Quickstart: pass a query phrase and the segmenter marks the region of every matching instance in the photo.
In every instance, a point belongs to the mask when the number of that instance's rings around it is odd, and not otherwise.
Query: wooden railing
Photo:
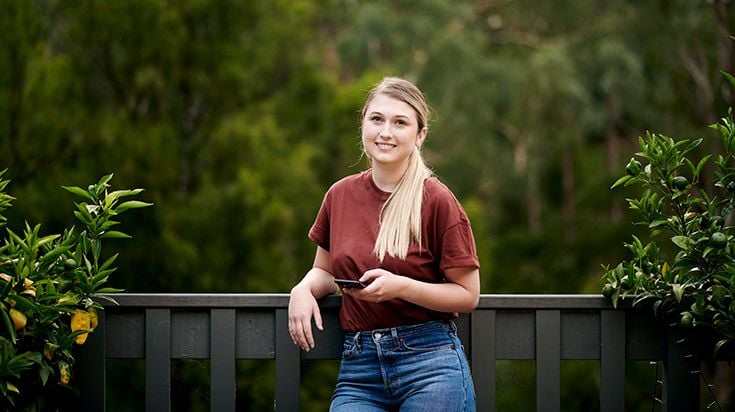
[[[212,411],[235,411],[236,359],[274,359],[276,368],[275,411],[299,411],[300,368],[302,359],[338,359],[341,352],[341,332],[335,326],[317,334],[315,350],[306,354],[293,345],[287,331],[287,294],[114,294],[117,305],[107,304],[97,329],[89,338],[80,356],[83,411],[105,411],[106,359],[145,359],[145,407],[147,411],[167,411],[171,409],[171,359],[210,359],[210,403]],[[470,361],[475,384],[479,411],[496,411],[496,373],[496,360],[535,360],[536,411],[560,411],[560,366],[562,360],[600,360],[600,411],[618,412],[625,410],[625,368],[627,360],[661,361],[664,367],[662,398],[664,411],[696,411],[699,407],[699,376],[691,371],[698,370],[700,353],[685,351],[677,328],[672,328],[644,312],[628,308],[613,309],[607,299],[597,295],[483,295],[476,311],[461,316],[457,321],[459,333]],[[338,325],[337,314],[341,300],[335,295],[320,302],[327,325]]]

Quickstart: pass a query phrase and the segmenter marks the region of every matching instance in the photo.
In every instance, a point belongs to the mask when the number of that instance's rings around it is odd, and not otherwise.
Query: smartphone
[[[360,281],[343,279],[335,279],[334,282],[339,286],[342,288],[356,288],[361,289],[365,287],[366,287],[366,285]]]

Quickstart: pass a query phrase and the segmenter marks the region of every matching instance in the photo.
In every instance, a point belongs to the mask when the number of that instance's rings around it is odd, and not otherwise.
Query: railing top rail
[[[103,305],[109,307],[138,307],[153,308],[157,307],[176,308],[193,308],[197,307],[220,308],[284,308],[288,306],[289,294],[283,293],[115,293],[102,296],[116,300],[117,305],[105,299],[99,299]],[[591,310],[614,309],[609,300],[601,295],[585,294],[483,294],[480,298],[478,309],[587,309]],[[321,307],[339,307],[341,299],[339,296],[329,296],[320,301]]]

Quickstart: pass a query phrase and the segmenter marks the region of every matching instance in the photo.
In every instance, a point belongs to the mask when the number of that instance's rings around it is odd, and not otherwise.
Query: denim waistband
[[[433,332],[452,332],[456,333],[457,329],[455,323],[450,320],[436,320],[415,324],[405,325],[389,328],[380,328],[378,329],[346,333],[345,337],[359,340],[361,336],[370,339],[377,335],[387,336],[391,336],[395,339]]]

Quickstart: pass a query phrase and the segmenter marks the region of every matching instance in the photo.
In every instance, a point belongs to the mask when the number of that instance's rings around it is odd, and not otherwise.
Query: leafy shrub
[[[31,227],[27,222],[22,235],[6,227],[7,236],[0,241],[0,378],[0,409],[55,410],[56,397],[50,394],[62,387],[73,389],[73,369],[75,358],[75,346],[83,345],[97,323],[97,311],[103,307],[91,297],[96,294],[119,291],[106,286],[117,255],[102,260],[102,240],[110,238],[130,238],[125,233],[111,229],[120,222],[113,220],[119,214],[130,209],[145,207],[152,204],[134,200],[121,202],[122,198],[140,194],[143,189],[108,191],[111,174],[84,189],[72,186],[63,188],[83,199],[76,207],[74,214],[82,224],[83,230],[67,229],[62,234],[40,235],[40,225]],[[5,192],[9,180],[2,180],[3,170],[0,174],[0,227],[4,227],[7,220],[1,213],[10,206],[14,198]]]
[[[735,246],[733,222],[735,206],[735,124],[731,107],[726,117],[710,127],[716,131],[722,144],[722,153],[715,160],[714,182],[702,182],[702,171],[713,155],[705,155],[695,163],[688,158],[703,140],[675,140],[663,135],[650,133],[638,139],[641,151],[626,165],[626,175],[617,180],[612,187],[639,185],[644,189],[639,198],[627,199],[630,208],[638,217],[636,224],[648,226],[651,239],[660,234],[673,244],[674,256],[667,257],[662,247],[652,240],[646,243],[634,235],[632,242],[624,244],[633,256],[612,268],[606,267],[602,276],[604,283],[603,292],[616,307],[621,298],[633,297],[633,305],[649,304],[656,315],[672,318],[683,327],[698,327],[713,330],[718,341],[714,346],[715,354],[734,343],[735,337]],[[735,77],[725,73],[726,80],[735,88]]]

